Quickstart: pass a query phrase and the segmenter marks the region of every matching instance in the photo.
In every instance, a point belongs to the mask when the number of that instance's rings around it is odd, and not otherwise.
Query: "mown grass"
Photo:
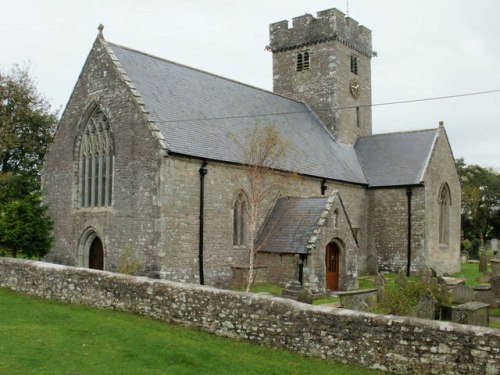
[[[465,279],[465,284],[471,286],[473,286],[481,284],[477,279],[481,274],[479,271],[479,265],[476,263],[464,263],[466,264],[461,264],[461,271],[457,273],[452,275],[452,277],[455,277]]]
[[[164,323],[135,315],[106,310],[100,310],[77,305],[67,305],[15,294],[9,291],[0,289],[0,374],[18,375],[89,374],[135,374],[232,374],[382,374],[372,370],[304,357],[297,354],[222,338],[190,329]]]

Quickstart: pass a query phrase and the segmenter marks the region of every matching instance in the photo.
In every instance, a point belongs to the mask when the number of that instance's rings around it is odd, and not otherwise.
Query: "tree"
[[[274,125],[269,123],[264,124],[259,122],[251,129],[243,132],[239,136],[231,135],[241,152],[245,163],[246,173],[250,187],[249,192],[249,207],[240,213],[248,224],[248,259],[249,265],[248,278],[246,292],[248,292],[253,284],[255,276],[254,271],[255,258],[263,243],[258,247],[255,242],[258,232],[258,226],[263,220],[263,212],[262,207],[266,200],[273,200],[272,197],[276,197],[280,183],[279,178],[274,170],[283,168],[284,163],[288,158],[289,152],[291,148],[291,141],[282,137]]]
[[[47,214],[47,207],[42,205],[41,199],[39,193],[35,192],[21,199],[15,199],[3,205],[0,215],[0,247],[10,252],[14,258],[20,253],[29,258],[34,257],[41,257],[49,252],[53,239],[50,233],[52,229],[52,221]]]
[[[35,83],[30,77],[26,68],[21,68],[16,65],[6,74],[0,72],[0,173],[26,174],[35,175],[39,174],[43,158],[52,138],[57,120],[57,113],[52,111],[46,99],[37,91]]]
[[[496,237],[500,236],[500,174],[490,168],[486,168],[476,165],[466,165],[463,159],[461,158],[456,161],[457,168],[462,188],[462,228],[465,238],[470,239],[479,239],[484,242],[485,237]]]
[[[10,252],[15,258],[19,253],[29,257],[45,255],[50,249],[52,238],[50,232],[52,228],[52,222],[47,213],[47,208],[42,205],[40,193],[40,171],[43,159],[51,140],[57,120],[57,113],[51,111],[49,103],[37,91],[35,83],[30,77],[27,69],[14,66],[9,73],[0,73],[0,253]]]

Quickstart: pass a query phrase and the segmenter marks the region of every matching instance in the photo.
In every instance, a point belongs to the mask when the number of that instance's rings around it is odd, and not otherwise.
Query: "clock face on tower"
[[[356,99],[360,96],[360,86],[359,82],[355,79],[352,79],[350,82],[350,91],[352,96]]]

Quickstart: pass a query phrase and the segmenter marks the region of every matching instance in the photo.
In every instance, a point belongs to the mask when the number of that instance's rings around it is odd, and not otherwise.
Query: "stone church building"
[[[308,14],[270,25],[270,42],[267,48],[273,55],[273,93],[106,41],[101,26],[60,122],[45,161],[43,176],[44,197],[54,222],[55,245],[47,260],[63,264],[115,271],[125,255],[140,260],[142,275],[178,281],[221,286],[231,285],[234,275],[248,264],[248,213],[252,192],[245,155],[233,138],[270,123],[289,144],[289,153],[281,166],[265,177],[274,181],[276,187],[261,205],[257,237],[259,278],[279,285],[295,279],[314,291],[356,288],[357,276],[380,271],[417,270],[425,264],[441,274],[459,271],[460,187],[450,146],[444,127],[415,131],[373,135],[371,116],[371,59],[373,55],[370,30],[333,8],[319,12],[316,17]]]

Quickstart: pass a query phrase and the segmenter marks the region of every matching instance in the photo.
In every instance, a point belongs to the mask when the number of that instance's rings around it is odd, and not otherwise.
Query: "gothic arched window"
[[[246,226],[247,204],[246,197],[241,191],[237,196],[233,208],[233,246],[242,246],[246,244],[246,233],[247,229]]]
[[[112,133],[107,117],[97,108],[90,117],[84,127],[81,137],[79,152],[79,162],[80,186],[79,191],[81,207],[107,207],[112,205],[113,166],[114,160],[114,151]]]
[[[442,187],[439,193],[439,205],[440,209],[439,216],[439,243],[442,245],[449,245],[449,236],[450,214],[451,200],[449,188],[446,182]]]

